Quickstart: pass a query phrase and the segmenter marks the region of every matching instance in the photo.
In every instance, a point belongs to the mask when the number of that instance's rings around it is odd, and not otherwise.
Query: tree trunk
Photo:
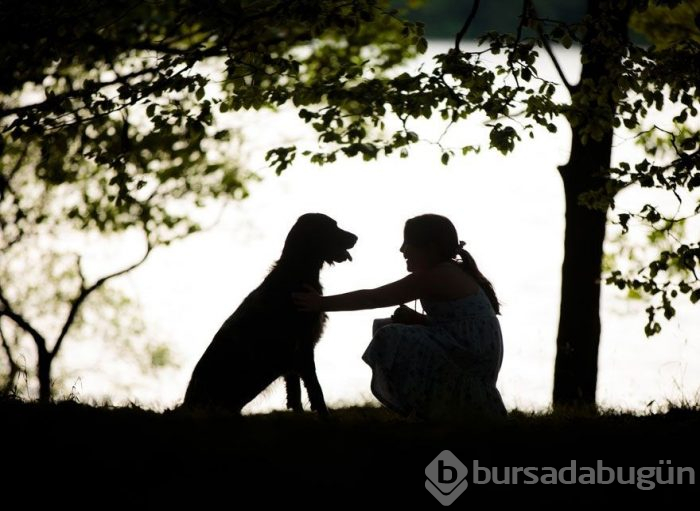
[[[559,325],[554,380],[553,402],[555,407],[582,405],[595,405],[598,362],[598,350],[601,326],[599,312],[601,267],[606,220],[606,212],[587,208],[578,204],[578,198],[581,193],[592,188],[591,168],[609,167],[611,136],[602,141],[583,145],[574,129],[570,161],[559,169],[564,183],[566,210],[566,221]]]
[[[606,0],[589,0],[588,13],[593,19],[582,47],[583,63],[579,85],[573,90],[569,120],[578,119],[572,126],[571,154],[568,163],[559,168],[565,191],[566,215],[565,240],[557,350],[554,375],[553,404],[555,408],[574,406],[595,406],[600,334],[600,300],[602,261],[607,211],[591,209],[578,203],[580,193],[600,189],[605,183],[607,172],[600,176],[599,171],[609,169],[612,146],[613,127],[616,105],[612,95],[624,50],[622,45],[626,40],[629,7],[611,7]],[[582,139],[582,134],[594,124],[597,128],[597,137],[592,137],[589,132],[586,144]]]
[[[39,349],[38,356],[38,363],[37,367],[38,371],[39,389],[39,401],[43,403],[48,403],[51,399],[51,366],[53,358],[47,350],[43,349]]]

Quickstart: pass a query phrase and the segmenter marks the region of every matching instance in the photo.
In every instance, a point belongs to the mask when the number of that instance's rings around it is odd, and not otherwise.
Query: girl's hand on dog
[[[307,291],[303,292],[298,292],[292,293],[292,299],[299,310],[306,312],[314,312],[321,311],[321,307],[322,295],[318,293],[318,291],[311,286],[307,284],[304,286]]]

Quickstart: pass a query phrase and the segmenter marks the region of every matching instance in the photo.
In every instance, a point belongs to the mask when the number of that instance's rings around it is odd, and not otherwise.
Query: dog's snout
[[[356,243],[358,239],[358,237],[354,234],[347,231],[344,231],[344,235],[348,248],[353,248]]]

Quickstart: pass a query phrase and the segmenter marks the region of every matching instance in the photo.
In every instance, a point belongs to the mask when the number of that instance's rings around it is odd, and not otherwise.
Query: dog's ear
[[[283,257],[308,257],[312,255],[320,253],[320,248],[321,238],[316,219],[314,214],[305,214],[300,217],[292,227],[287,236],[282,253]]]

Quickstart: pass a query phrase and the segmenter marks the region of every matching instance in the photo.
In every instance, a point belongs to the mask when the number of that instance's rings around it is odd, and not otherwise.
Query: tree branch
[[[0,174],[0,202],[4,201],[7,191],[13,196],[16,210],[15,215],[15,224],[17,228],[17,234],[12,238],[5,238],[5,242],[3,243],[2,250],[7,250],[21,240],[24,235],[24,229],[20,226],[18,218],[28,218],[20,204],[19,196],[14,191],[11,182],[21,167],[24,160],[27,155],[29,147],[29,142],[25,142],[21,152],[12,168],[9,172],[7,176]],[[4,231],[8,223],[4,217],[0,215],[0,232]]]
[[[93,121],[110,115],[114,113],[120,112],[138,103],[153,93],[167,89],[167,84],[164,86],[157,83],[145,90],[125,103],[119,104],[112,109],[95,114],[89,117],[80,117],[78,113],[83,107],[78,108],[73,111],[62,113],[52,120],[55,124],[46,125],[45,132],[50,133],[54,132],[66,127]],[[171,75],[170,80],[182,74],[191,68],[184,66]],[[70,115],[74,116],[67,121],[56,125],[55,121],[68,116]]]
[[[57,338],[55,345],[50,351],[50,356],[53,357],[58,353],[65,338],[76,318],[78,311],[88,296],[112,279],[127,273],[138,267],[146,261],[153,248],[152,244],[147,239],[147,245],[145,254],[138,261],[127,267],[102,277],[90,286],[85,287],[82,277],[82,270],[79,266],[79,273],[81,276],[81,288],[77,296],[72,300],[67,318]],[[80,266],[80,259],[78,263]]]
[[[0,313],[0,340],[3,349],[7,357],[10,368],[10,371],[8,376],[7,383],[4,388],[0,388],[0,393],[4,393],[8,391],[11,387],[13,381],[16,375],[20,372],[21,368],[15,361],[12,354],[12,349],[2,328],[2,316]]]
[[[151,51],[165,55],[187,57],[195,57],[200,60],[205,58],[219,56],[224,56],[225,52],[222,45],[217,45],[207,48],[197,47],[208,39],[206,38],[198,43],[194,43],[192,48],[178,48],[166,43],[150,42],[140,42],[132,45],[133,49],[144,51]],[[101,40],[107,43],[112,43],[109,40],[103,39]]]
[[[552,61],[559,76],[567,90],[572,94],[576,91],[578,87],[570,83],[564,74],[563,69],[559,61],[554,54],[553,50],[549,42],[549,39],[539,23],[537,26],[537,32],[540,39],[541,40],[546,51]],[[537,16],[535,7],[531,0],[524,0],[525,4],[529,6],[530,12],[534,18],[538,19]]]
[[[524,0],[520,17],[516,33],[516,36],[512,51],[508,54],[508,66],[515,80],[517,89],[520,85],[520,84],[513,65],[517,48],[522,38],[522,30],[529,17],[531,2],[530,0]]]
[[[0,317],[6,316],[12,320],[19,327],[30,335],[33,339],[40,351],[46,352],[46,345],[45,338],[18,312],[14,311],[6,297],[5,296],[0,285],[0,305],[3,305],[0,309]]]
[[[539,33],[544,46],[554,65],[560,78],[570,94],[577,90],[577,86],[572,84],[568,81],[558,60],[554,54],[550,44],[544,33],[540,30],[538,30]]]
[[[0,119],[15,114],[19,114],[36,109],[43,109],[54,105],[60,105],[64,100],[82,96],[86,94],[93,94],[106,87],[120,83],[124,83],[126,80],[150,73],[157,73],[157,68],[145,68],[139,71],[135,71],[124,75],[119,75],[114,79],[101,82],[96,82],[88,88],[78,89],[72,89],[60,94],[57,94],[42,101],[23,106],[8,108],[0,108]]]
[[[474,0],[472,6],[471,10],[464,24],[460,30],[456,35],[455,42],[455,50],[460,51],[460,44],[468,29],[476,15],[480,4],[480,0]]]
[[[81,291],[87,288],[87,280],[82,269],[82,259],[81,255],[77,254],[76,255],[76,263],[77,271],[80,281],[80,289]]]
[[[21,167],[22,163],[28,152],[29,142],[25,142],[21,152],[12,168],[6,176],[4,174],[0,174],[0,201],[4,200],[5,192],[6,190],[10,189],[10,183],[15,175]],[[0,225],[2,225],[2,219],[0,219]]]

